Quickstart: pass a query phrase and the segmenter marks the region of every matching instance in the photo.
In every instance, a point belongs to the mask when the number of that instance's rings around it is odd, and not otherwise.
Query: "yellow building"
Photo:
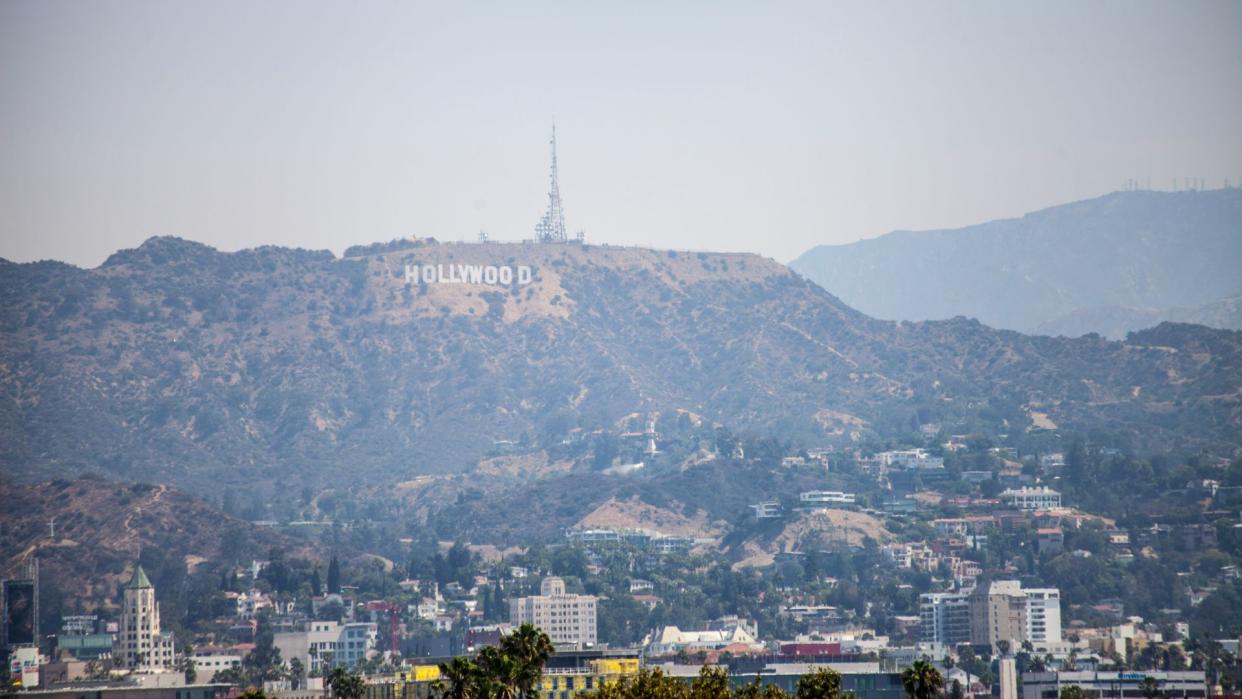
[[[575,695],[596,689],[604,684],[614,682],[624,676],[636,674],[639,669],[639,660],[635,658],[616,658],[614,659],[599,659],[590,661],[589,670],[577,671],[545,672],[540,685],[540,693],[543,699],[569,699]]]
[[[576,695],[593,690],[606,683],[615,682],[623,676],[637,674],[640,661],[636,658],[606,658],[590,660],[588,667],[576,670],[560,670],[544,671],[538,690],[540,699],[570,699]],[[417,665],[405,668],[401,672],[391,675],[367,677],[363,699],[434,699],[432,684],[442,676],[437,665]]]
[[[441,677],[438,665],[416,665],[404,668],[396,674],[366,678],[364,699],[431,699],[434,695],[431,685]]]

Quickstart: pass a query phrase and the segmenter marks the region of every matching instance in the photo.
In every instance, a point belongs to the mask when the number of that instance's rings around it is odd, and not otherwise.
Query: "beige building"
[[[119,630],[113,641],[113,657],[115,665],[120,669],[143,672],[159,671],[173,668],[175,659],[172,632],[162,632],[160,626],[159,608],[156,600],[155,589],[139,564],[124,591]]]
[[[971,644],[989,644],[995,653],[1000,642],[1006,642],[1010,651],[1015,652],[1027,636],[1027,599],[1018,581],[997,581],[989,583],[981,583],[970,596]]]
[[[514,626],[529,623],[543,630],[555,644],[594,645],[597,641],[597,598],[589,595],[566,594],[563,579],[556,577],[548,577],[541,582],[541,595],[511,599],[510,604],[510,621]]]

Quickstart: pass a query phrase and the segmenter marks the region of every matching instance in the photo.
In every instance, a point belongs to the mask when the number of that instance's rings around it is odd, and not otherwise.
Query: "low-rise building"
[[[217,673],[237,667],[241,665],[243,654],[233,649],[216,647],[201,647],[195,649],[190,655],[190,660],[193,664],[197,677],[209,681],[213,680]]]
[[[1062,506],[1061,493],[1045,486],[1039,487],[1025,487],[1008,489],[1002,492],[1000,497],[1002,502],[1012,507],[1026,511],[1056,509]]]
[[[800,494],[800,499],[801,503],[809,505],[824,504],[854,504],[856,501],[856,495],[852,493],[847,493],[839,491],[831,491],[818,490],[814,491],[805,491]]]
[[[1089,696],[1099,699],[1131,699],[1147,696],[1140,686],[1149,677],[1155,680],[1160,696],[1172,699],[1203,699],[1209,695],[1204,671],[1159,672],[1154,671],[1120,672],[1064,671],[1058,672],[1026,673],[1022,675],[1021,699],[1057,699],[1064,688],[1073,686],[1085,690]]]
[[[1064,533],[1062,529],[1058,528],[1041,528],[1036,531],[1037,536],[1036,541],[1037,545],[1037,549],[1040,554],[1047,554],[1054,555],[1064,551]]]
[[[754,512],[757,519],[767,519],[778,518],[783,515],[781,505],[778,501],[769,501],[751,505],[750,507]]]
[[[939,470],[944,468],[944,458],[930,455],[927,450],[921,449],[883,451],[875,455],[875,460],[887,468],[910,470]]]
[[[676,626],[665,626],[649,634],[644,640],[645,653],[650,656],[672,655],[684,650],[688,653],[719,650],[732,646],[744,647],[753,651],[762,651],[764,647],[744,624],[738,623],[732,625],[700,630],[682,630]]]

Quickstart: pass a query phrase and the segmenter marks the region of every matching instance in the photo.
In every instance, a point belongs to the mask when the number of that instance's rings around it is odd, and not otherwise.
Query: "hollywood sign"
[[[482,284],[487,285],[509,286],[515,282],[521,286],[533,282],[533,275],[531,266],[442,264],[428,265],[407,265],[405,267],[405,284],[434,283]]]

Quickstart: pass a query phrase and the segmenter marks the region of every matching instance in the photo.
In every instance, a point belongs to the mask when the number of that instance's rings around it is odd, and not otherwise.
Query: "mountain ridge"
[[[1242,283],[1230,269],[1242,256],[1242,189],[1170,193],[1147,191],[1120,192],[1031,212],[1022,216],[952,229],[894,232],[852,244],[814,247],[791,262],[789,266],[863,312],[882,318],[921,320],[965,315],[979,318],[990,326],[1029,332],[1079,309],[1108,306],[1155,308],[1196,307],[1242,293]]]
[[[91,270],[41,263],[0,265],[0,470],[19,478],[97,471],[121,479],[141,477],[209,491],[233,486],[279,488],[295,479],[316,483],[389,482],[466,470],[507,442],[531,450],[638,412],[689,410],[734,429],[807,445],[905,434],[921,421],[998,434],[1031,427],[1033,411],[1068,429],[1113,429],[1146,440],[1168,440],[1227,449],[1239,445],[1239,396],[1220,398],[1239,384],[1241,334],[1174,324],[1127,343],[1028,337],[965,319],[902,324],[869,318],[777,262],[759,256],[571,245],[437,243],[426,239],[374,254],[338,259],[329,252],[267,247],[229,253],[174,238],[155,238]],[[406,265],[529,265],[533,270],[530,284],[408,283]],[[1165,349],[1143,344],[1158,336]]]

